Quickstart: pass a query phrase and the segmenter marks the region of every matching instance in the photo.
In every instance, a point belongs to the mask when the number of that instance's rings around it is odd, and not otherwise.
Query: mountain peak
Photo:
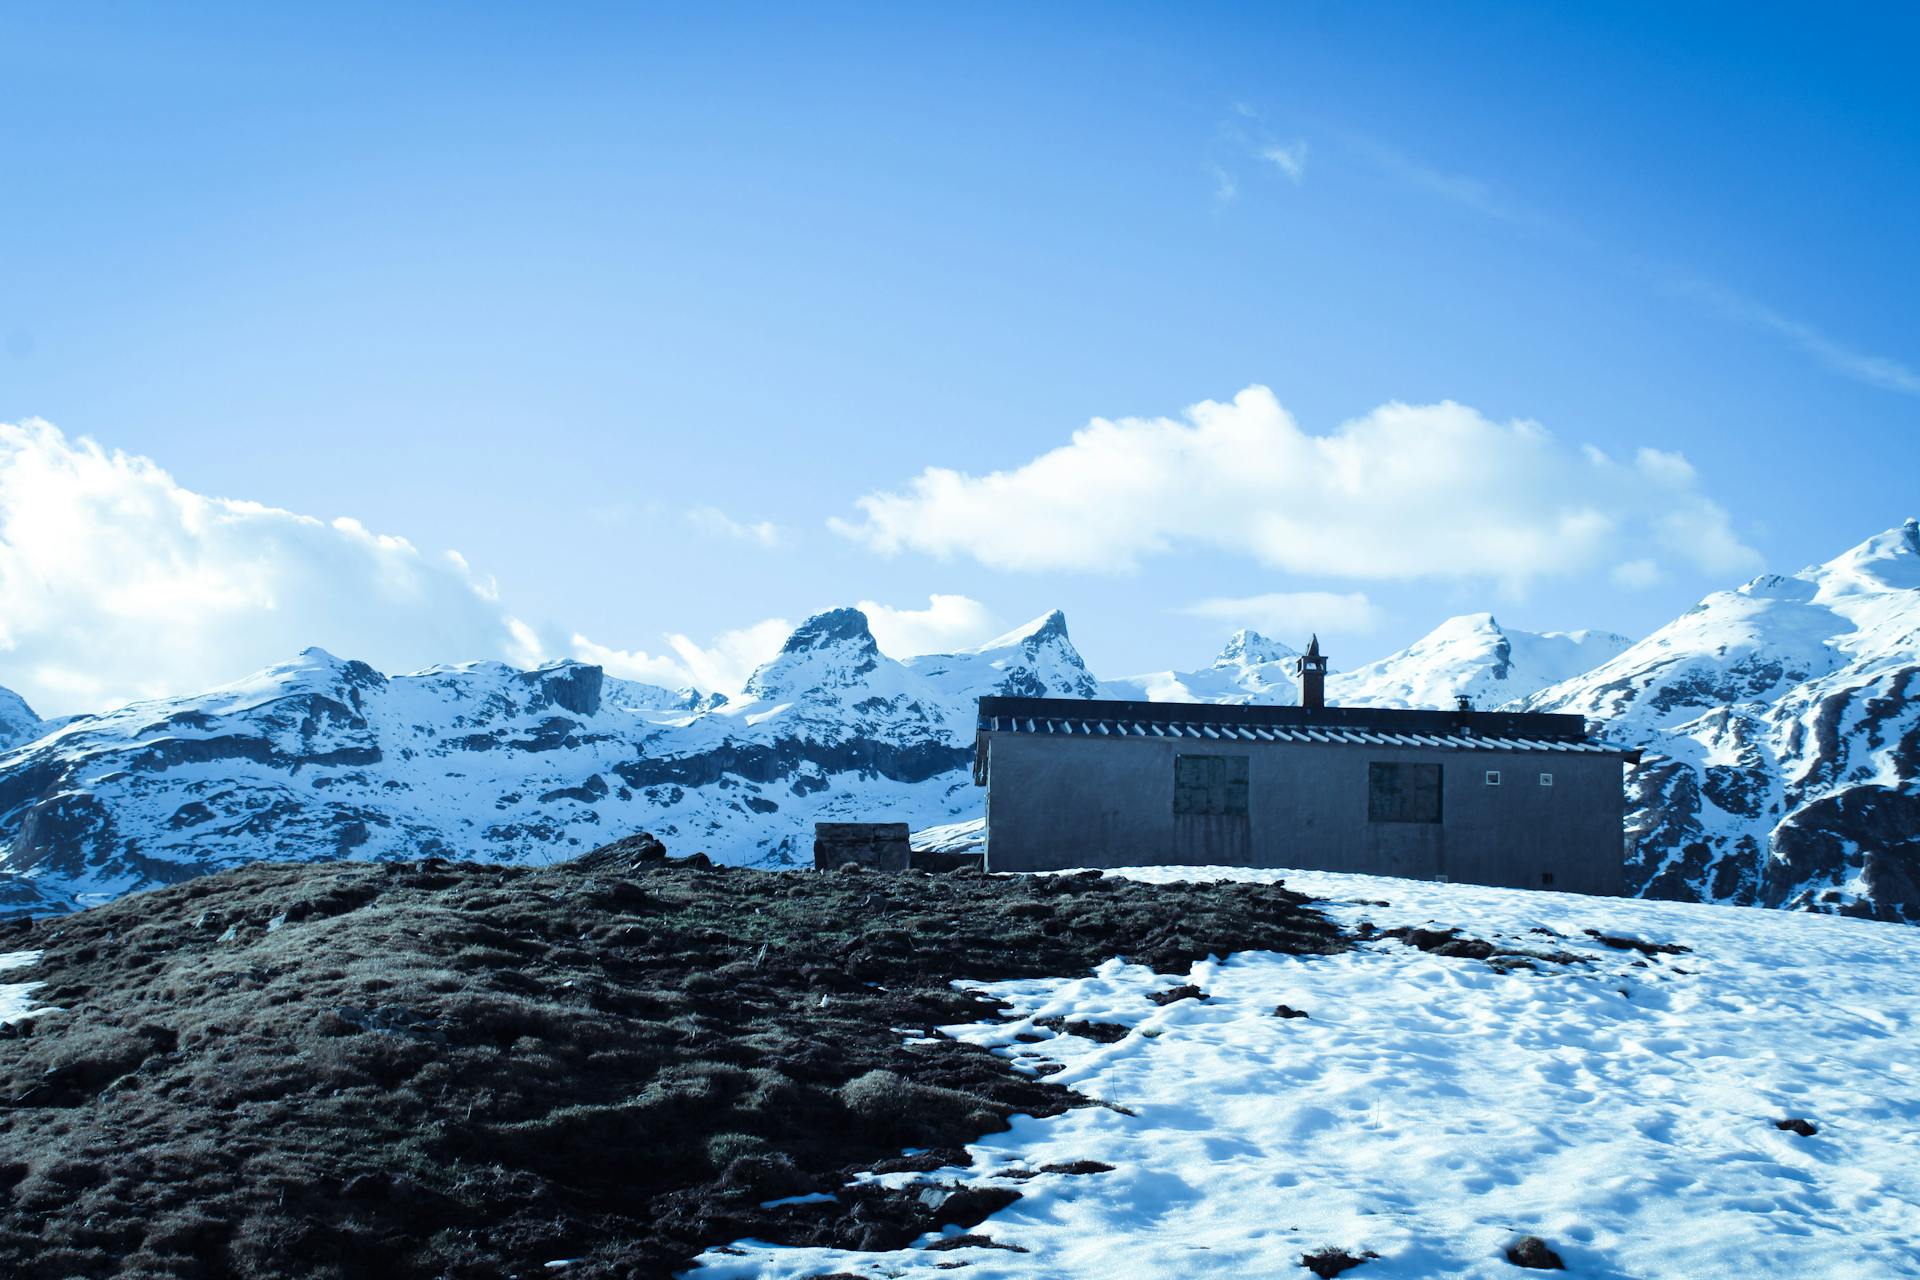
[[[983,652],[1025,644],[1035,644],[1054,639],[1069,640],[1065,613],[1057,608],[1009,631],[977,647],[973,652]]]
[[[890,660],[883,658],[871,633],[866,615],[857,608],[843,607],[812,615],[790,634],[780,652],[753,672],[743,689],[748,698],[782,703],[816,690],[852,688]]]
[[[852,644],[864,650],[877,649],[866,615],[857,608],[842,607],[815,614],[804,621],[788,638],[781,649],[783,653],[790,654],[807,652],[838,644]]]
[[[1823,599],[1841,595],[1871,594],[1884,591],[1907,591],[1920,588],[1920,520],[1910,517],[1902,523],[1869,538],[1823,564],[1810,567],[1798,576],[1820,584],[1820,594]]]
[[[1452,642],[1473,637],[1490,636],[1502,636],[1506,633],[1491,612],[1483,611],[1450,617],[1432,629],[1420,643],[1437,643]]]
[[[0,686],[0,751],[36,735],[42,722],[25,700],[11,690]]]
[[[1242,628],[1229,638],[1214,663],[1214,667],[1255,665],[1284,660],[1298,656],[1297,652],[1288,646],[1252,629]]]
[[[319,646],[307,646],[290,660],[272,665],[220,688],[237,691],[256,689],[267,685],[320,684],[330,681],[359,686],[376,686],[386,683],[387,677],[364,661],[342,658]]]
[[[321,646],[309,646],[300,650],[291,666],[339,668],[348,664],[344,661]]]

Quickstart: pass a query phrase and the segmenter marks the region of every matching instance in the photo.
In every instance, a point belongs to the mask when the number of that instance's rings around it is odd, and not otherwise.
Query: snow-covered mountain
[[[1453,617],[1404,650],[1373,663],[1328,677],[1328,700],[1336,704],[1412,708],[1452,708],[1463,694],[1478,708],[1488,710],[1527,697],[1548,686],[1587,671],[1625,650],[1632,641],[1615,633],[1591,630],[1537,633],[1502,628],[1490,612]]]
[[[1920,523],[1911,520],[1792,576],[1763,575],[1734,590],[1714,593],[1676,620],[1597,668],[1529,698],[1529,710],[1575,712],[1606,722],[1611,737],[1646,747],[1652,754],[1629,776],[1638,883],[1646,896],[1831,909],[1920,921]]]
[[[1211,667],[1099,682],[1087,670],[1056,611],[974,650],[895,661],[880,651],[859,611],[843,608],[809,618],[733,700],[612,679],[596,667],[566,661],[530,671],[485,661],[391,677],[316,650],[223,689],[20,730],[33,740],[0,738],[0,911],[65,906],[262,857],[474,856],[508,861],[564,857],[642,828],[661,834],[675,850],[773,866],[807,861],[815,820],[889,819],[964,833],[983,805],[969,773],[976,698],[988,694],[1294,703],[1294,649],[1252,632],[1237,633]],[[1629,776],[1636,890],[1650,896],[1847,911],[1920,920],[1920,525],[1910,521],[1816,567],[1719,592],[1637,645],[1603,632],[1533,633],[1504,629],[1487,613],[1454,618],[1394,656],[1329,677],[1334,704],[1448,707],[1463,693],[1484,710],[1504,705],[1588,715],[1611,739],[1649,751]]]
[[[1166,671],[1105,681],[1103,695],[1111,698],[1152,701],[1191,701],[1241,704],[1297,705],[1299,699],[1298,680],[1293,666],[1299,652],[1250,629],[1234,633],[1212,665],[1202,670],[1184,672]]]
[[[733,702],[607,678],[599,667],[566,661],[526,672],[498,662],[466,663],[393,678],[317,649],[207,695],[133,704],[0,756],[0,909],[70,905],[262,858],[469,856],[509,861],[566,857],[644,827],[682,851],[705,850],[726,861],[777,864],[808,860],[814,821],[887,816],[921,826],[973,816],[980,803],[969,770],[977,697],[996,692],[1084,698],[1097,690],[1056,612],[981,648],[902,664],[881,653],[859,611],[841,608],[806,620]]]
[[[1333,671],[1327,679],[1327,698],[1334,705],[1451,709],[1463,693],[1482,709],[1490,709],[1525,697],[1596,666],[1626,649],[1632,641],[1615,633],[1591,631],[1537,633],[1503,629],[1489,612],[1452,617],[1408,648],[1351,671]],[[1252,631],[1236,632],[1211,666],[1194,672],[1167,671],[1106,681],[1105,696],[1156,701],[1191,701],[1293,705],[1298,703],[1297,651]]]
[[[906,667],[948,698],[966,699],[968,724],[972,724],[973,700],[986,691],[1011,696],[1100,697],[1100,688],[1068,639],[1065,614],[1056,609],[981,646],[952,654],[919,656],[906,660]]]
[[[46,731],[42,722],[22,697],[8,689],[0,686],[0,752],[37,737]]]

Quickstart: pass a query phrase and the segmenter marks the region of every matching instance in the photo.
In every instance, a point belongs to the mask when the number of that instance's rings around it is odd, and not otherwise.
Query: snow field
[[[32,1007],[31,992],[43,984],[36,982],[22,983],[0,983],[0,1024],[11,1023],[27,1015]],[[27,966],[37,961],[41,953],[37,951],[22,951],[9,953],[0,953],[0,972]]]
[[[1016,1125],[971,1147],[976,1165],[931,1176],[1020,1186],[1025,1197],[973,1230],[1028,1253],[984,1249],[866,1254],[739,1243],[744,1255],[705,1254],[697,1277],[927,1276],[963,1260],[969,1277],[1300,1276],[1299,1256],[1326,1246],[1381,1255],[1349,1273],[1357,1280],[1439,1276],[1516,1277],[1503,1251],[1525,1233],[1545,1237],[1576,1277],[1920,1277],[1920,938],[1912,927],[1752,909],[1597,898],[1331,874],[1157,868],[1124,873],[1153,882],[1201,877],[1276,880],[1328,900],[1342,924],[1454,926],[1507,948],[1576,953],[1584,962],[1502,974],[1483,961],[1432,955],[1391,939],[1328,958],[1249,953],[1163,976],[1116,959],[1088,977],[983,985],[1012,1004],[1013,1019],[944,1028],[1072,1088],[1135,1113],[1097,1107]],[[1054,1015],[1131,1027],[1116,1044],[1066,1034],[1028,1045],[1015,1039]],[[1116,1166],[1108,1173],[1005,1182],[1003,1171],[1087,1158]],[[1598,943],[1584,929],[1691,947],[1687,954],[1650,957]],[[1212,996],[1156,1007],[1148,994],[1189,981]],[[1809,1118],[1820,1132],[1804,1138],[1774,1126],[1787,1117]],[[1283,1002],[1310,1017],[1274,1017]]]

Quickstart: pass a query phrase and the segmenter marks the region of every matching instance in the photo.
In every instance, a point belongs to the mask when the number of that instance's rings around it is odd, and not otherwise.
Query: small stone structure
[[[876,871],[906,871],[911,861],[908,824],[871,822],[839,823],[822,822],[815,825],[814,866],[816,870],[832,870],[850,863]]]

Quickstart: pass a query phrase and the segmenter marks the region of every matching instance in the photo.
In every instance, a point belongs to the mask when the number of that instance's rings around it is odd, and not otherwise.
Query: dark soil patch
[[[1590,928],[1583,931],[1588,935],[1604,945],[1617,950],[1634,950],[1648,957],[1691,953],[1691,949],[1683,945],[1648,942],[1631,937],[1607,934]]]
[[[1817,1125],[1807,1119],[1794,1117],[1774,1121],[1775,1126],[1778,1130],[1791,1132],[1803,1137],[1815,1136],[1819,1131]]]
[[[925,1246],[927,1251],[947,1251],[974,1247],[994,1249],[1025,1254],[1030,1251],[1023,1247],[999,1242],[982,1235],[968,1233],[956,1236],[946,1237]]]
[[[1057,1032],[1075,1035],[1101,1043],[1115,1043],[1127,1036],[1131,1029],[1121,1024],[1084,1020],[1068,1020],[1062,1016],[1034,1019],[1034,1025],[1044,1027]]]
[[[1515,1266],[1526,1269],[1551,1270],[1564,1270],[1565,1266],[1561,1258],[1540,1237],[1528,1235],[1506,1249],[1507,1260]]]
[[[1167,990],[1149,994],[1149,998],[1154,1004],[1162,1006],[1189,999],[1203,1001],[1210,999],[1210,995],[1195,985],[1185,984]]]
[[[952,981],[1076,975],[1118,954],[1167,972],[1247,948],[1322,954],[1345,944],[1300,895],[1262,884],[1150,885],[1102,877],[753,872],[664,860],[657,842],[635,838],[562,866],[538,870],[446,862],[253,865],[56,919],[0,925],[0,951],[44,950],[42,963],[8,978],[43,981],[40,1012],[0,1049],[0,1273],[21,1277],[447,1277],[463,1280],[544,1274],[546,1260],[575,1259],[569,1277],[664,1277],[703,1248],[739,1238],[886,1250],[943,1227],[972,1228],[1018,1193],[920,1181],[898,1191],[844,1185],[855,1171],[877,1168],[934,1176],[1015,1113],[1053,1115],[1088,1100],[1011,1069],[1002,1057],[948,1040],[909,1046],[900,1031],[992,1016],[995,1007]],[[834,1202],[761,1208],[763,1202],[824,1190]]]
[[[1114,1166],[1108,1165],[1101,1162],[1083,1159],[1067,1162],[1046,1164],[1040,1167],[1039,1172],[1043,1173],[1069,1175],[1087,1175],[1113,1171]]]
[[[1442,930],[1408,927],[1385,930],[1381,936],[1396,938],[1422,951],[1444,956],[1483,960],[1493,955],[1496,949],[1493,944],[1481,939],[1461,936],[1458,929]]]
[[[1378,1254],[1370,1250],[1360,1255],[1353,1255],[1343,1249],[1325,1248],[1300,1257],[1300,1265],[1324,1280],[1337,1276],[1346,1271],[1359,1266],[1368,1260],[1378,1258]]]
[[[1496,944],[1482,939],[1462,935],[1458,928],[1438,929],[1411,927],[1400,927],[1381,932],[1378,936],[1394,938],[1430,954],[1486,961],[1493,968],[1503,973],[1519,970],[1536,970],[1536,961],[1564,965],[1586,963],[1582,957],[1563,950],[1549,952]],[[1364,929],[1359,936],[1368,936]]]
[[[1278,1004],[1273,1011],[1273,1015],[1285,1019],[1309,1018],[1310,1014],[1304,1011],[1296,1009],[1284,1004]]]

